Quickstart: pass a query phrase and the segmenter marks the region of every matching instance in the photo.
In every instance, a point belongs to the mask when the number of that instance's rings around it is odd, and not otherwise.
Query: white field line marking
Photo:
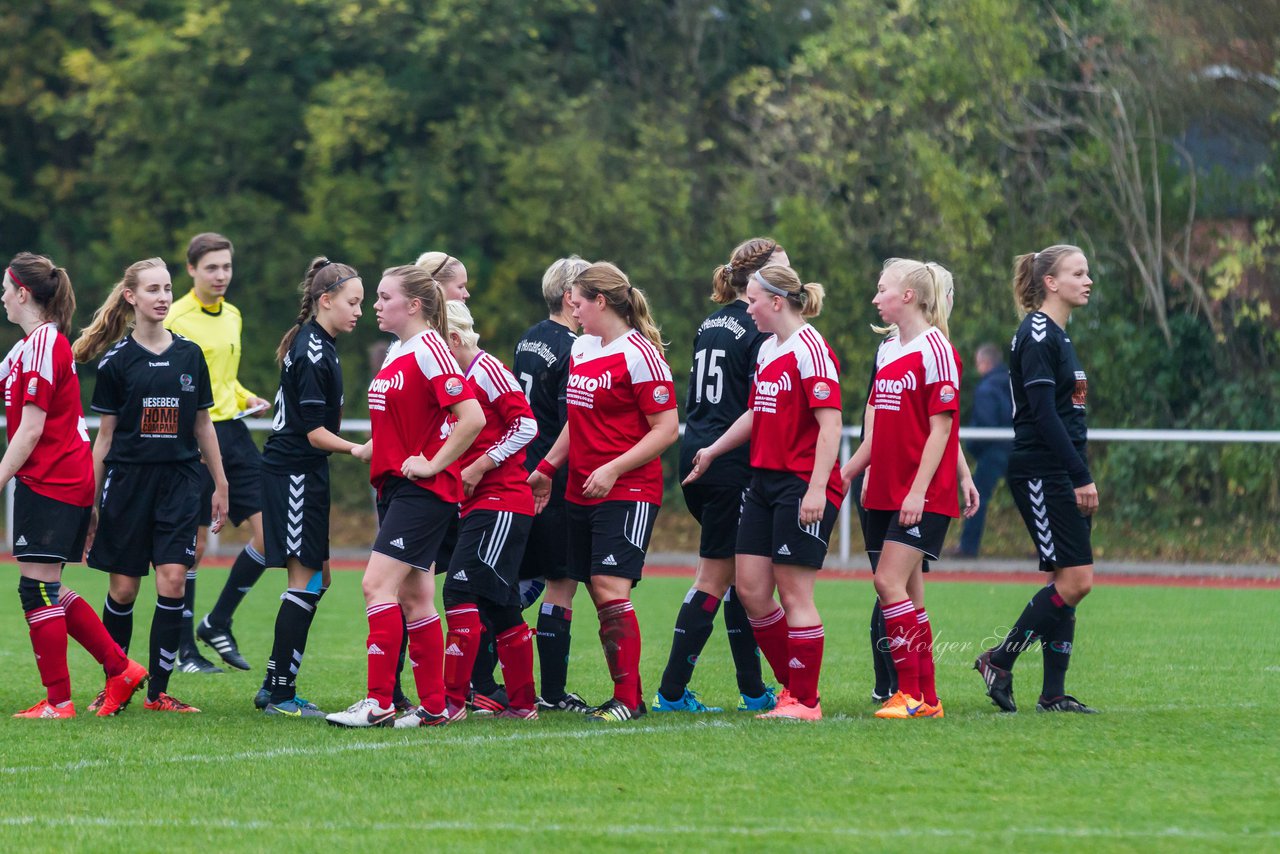
[[[154,766],[162,764],[218,764],[228,762],[267,760],[275,758],[339,755],[344,753],[403,749],[409,747],[439,745],[443,747],[495,744],[533,740],[570,739],[588,739],[597,737],[671,733],[710,728],[733,728],[730,722],[706,720],[691,724],[661,727],[619,727],[609,724],[598,724],[595,729],[556,732],[528,731],[503,734],[475,735],[453,739],[407,738],[387,741],[296,747],[290,746],[222,754],[162,756],[135,759],[89,759],[57,764],[0,767],[0,775],[63,773],[87,769],[128,765]]]
[[[24,816],[0,817],[0,827],[44,827],[77,826],[104,828],[175,828],[220,829],[236,831],[285,830],[296,834],[309,831],[404,832],[455,831],[468,832],[520,833],[529,830],[526,823],[470,821],[377,822],[368,823],[314,822],[286,825],[271,821],[209,818],[176,819],[103,816]],[[917,837],[983,839],[998,838],[1002,835],[1025,837],[1231,840],[1280,838],[1280,830],[1210,830],[1178,827],[1130,828],[1029,826],[1002,828],[998,830],[968,828],[920,827],[878,829],[845,825],[827,826],[809,826],[804,829],[814,835],[874,838]],[[776,835],[794,831],[791,825],[722,826],[712,825],[609,824],[592,826],[575,823],[539,825],[539,829],[549,832],[642,836],[675,832],[755,837]]]

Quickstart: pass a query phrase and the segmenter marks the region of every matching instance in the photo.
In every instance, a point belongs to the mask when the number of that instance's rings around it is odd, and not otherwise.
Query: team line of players
[[[339,436],[344,391],[335,338],[355,328],[364,298],[363,279],[349,266],[317,257],[304,276],[299,317],[279,346],[280,386],[260,472],[265,565],[289,570],[259,705],[272,715],[321,717],[338,726],[438,726],[466,718],[474,677],[488,634],[505,678],[499,716],[536,720],[540,709],[583,712],[596,721],[628,721],[648,711],[640,673],[641,636],[630,593],[639,581],[663,490],[660,456],[678,437],[675,388],[644,293],[613,264],[561,258],[543,276],[549,318],[530,329],[517,347],[513,371],[481,349],[467,305],[465,266],[445,253],[427,253],[417,263],[384,270],[374,304],[378,327],[395,338],[368,391],[372,439],[360,444]],[[813,593],[839,507],[851,482],[859,483],[866,544],[876,570],[877,611],[897,682],[877,718],[943,717],[934,685],[931,630],[923,602],[923,571],[938,558],[950,518],[976,510],[977,493],[957,443],[961,363],[946,334],[954,288],[950,274],[937,264],[895,259],[885,264],[873,301],[885,323],[864,415],[864,441],[842,471],[837,459],[841,422],[840,365],[810,319],[820,313],[825,289],[800,280],[777,242],[760,237],[743,243],[715,273],[713,299],[724,306],[701,325],[695,339],[680,467],[686,503],[702,527],[698,575],[677,616],[672,650],[652,710],[710,712],[687,686],[722,601],[744,709],[766,718],[819,721],[824,631]],[[25,334],[3,365],[10,446],[0,464],[0,484],[17,475],[14,554],[21,567],[20,594],[47,697],[19,717],[74,717],[65,652],[70,636],[97,658],[108,678],[91,710],[116,715],[146,683],[146,710],[198,711],[166,692],[177,659],[186,588],[202,519],[216,532],[231,506],[208,366],[202,348],[166,328],[173,286],[160,258],[133,263],[73,347],[67,339],[74,301],[66,272],[41,256],[22,252],[5,271],[3,304]],[[1064,330],[1072,308],[1088,303],[1088,265],[1076,247],[1058,246],[1018,258],[1013,289],[1027,316],[1014,340],[1015,446],[1009,481],[1052,582],[1032,600],[1005,641],[975,662],[994,703],[1013,712],[1012,661],[1033,642],[1044,641],[1047,674],[1038,709],[1092,712],[1062,690],[1077,605],[1092,581],[1088,523],[1098,500],[1085,461],[1085,377]],[[369,627],[367,691],[350,709],[326,715],[295,691],[311,621],[328,584],[329,454],[345,452],[369,463],[380,525],[362,581]],[[573,597],[584,582],[596,610],[614,696],[595,707],[565,689]],[[129,658],[112,605],[132,601],[151,566],[156,568],[157,600],[147,668]],[[60,582],[63,563],[79,561],[87,544],[89,566],[111,573],[104,619]],[[92,406],[103,422],[91,452],[74,362],[99,359]],[[536,627],[543,691],[534,691],[534,631],[523,619],[522,581],[547,585]],[[399,702],[399,671],[408,661],[419,702]],[[435,606],[435,573],[443,574],[444,627]],[[217,650],[233,662],[228,620]],[[757,645],[781,690],[761,678]]]

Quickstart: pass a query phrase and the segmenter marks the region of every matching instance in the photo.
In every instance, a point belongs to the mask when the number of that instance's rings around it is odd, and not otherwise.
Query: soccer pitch
[[[822,724],[766,722],[733,711],[701,716],[652,714],[629,724],[602,724],[554,713],[534,722],[474,718],[440,729],[345,731],[314,721],[266,718],[251,706],[262,672],[172,676],[170,692],[204,710],[199,716],[145,713],[137,700],[117,719],[98,719],[82,711],[102,685],[101,671],[73,641],[69,654],[78,719],[64,723],[9,719],[43,696],[17,601],[0,610],[0,658],[7,676],[0,691],[0,836],[7,850],[152,851],[208,845],[211,850],[618,850],[883,849],[892,845],[911,850],[1255,850],[1280,848],[1280,626],[1280,591],[1099,585],[1082,608],[1068,689],[1105,713],[1091,717],[1035,714],[1041,657],[1028,652],[1014,673],[1021,713],[1001,716],[989,702],[971,665],[977,650],[1016,615],[1033,589],[1025,584],[935,582],[927,592],[938,648],[937,676],[945,720],[873,720],[866,624],[873,593],[868,581],[820,581],[817,598],[826,626]],[[357,572],[338,572],[316,618],[299,684],[300,693],[330,712],[363,697],[366,625]],[[655,691],[688,578],[653,578],[639,586],[635,601],[643,628],[645,691]],[[578,594],[569,687],[595,703],[608,697],[609,685],[588,598]],[[241,648],[256,667],[265,661],[283,574],[272,570],[249,595],[234,624]],[[732,709],[738,696],[720,620],[692,685],[707,703]],[[136,611],[133,656],[144,662],[155,586],[147,581]],[[64,580],[92,603],[102,603],[106,576],[73,566]],[[200,607],[207,610],[225,578],[225,570],[201,570]]]

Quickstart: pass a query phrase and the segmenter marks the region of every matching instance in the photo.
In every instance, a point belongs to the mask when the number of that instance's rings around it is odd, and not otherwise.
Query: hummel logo
[[[456,643],[452,643],[446,648],[445,653],[448,656],[463,656],[464,653]]]
[[[376,643],[369,645],[367,651],[367,655],[385,655],[385,654]]]
[[[609,554],[602,562],[602,566],[618,566],[617,562],[613,554]]]
[[[788,556],[792,555],[787,544],[783,544],[777,551],[778,555]]]
[[[793,657],[789,662],[788,666],[792,669],[805,669],[805,665],[796,657]]]
[[[907,529],[905,533],[913,537],[918,538],[922,537],[918,526],[914,526],[908,529]]]
[[[20,535],[18,539],[15,544],[17,546],[24,546],[29,545],[24,535]]]
[[[390,544],[395,547],[400,549],[404,549],[405,547],[403,538],[397,538],[392,540]]]
[[[451,577],[455,580],[464,581],[469,580],[464,570],[460,570]]]

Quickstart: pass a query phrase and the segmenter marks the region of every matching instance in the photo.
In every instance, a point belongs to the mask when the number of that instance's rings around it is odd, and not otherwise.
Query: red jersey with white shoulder
[[[34,404],[46,413],[44,429],[30,456],[15,475],[37,494],[78,507],[87,507],[93,504],[94,482],[92,454],[87,428],[83,415],[79,382],[69,342],[58,330],[56,324],[49,322],[39,327],[13,347],[0,367],[5,384],[4,394],[7,436],[11,443],[20,425],[25,404]]]
[[[376,489],[389,477],[402,477],[401,467],[405,459],[420,453],[431,460],[445,443],[456,420],[447,407],[460,401],[474,399],[474,394],[442,338],[433,330],[429,329],[405,341],[393,343],[380,370],[369,386],[368,396],[373,444],[370,479]],[[460,475],[461,466],[456,462],[434,477],[412,481],[418,486],[434,493],[446,501],[459,502],[463,498]]]
[[[954,413],[945,452],[926,491],[925,511],[955,517],[959,515],[958,486],[956,471],[959,442],[959,411],[960,359],[947,337],[937,327],[932,327],[904,344],[896,334],[881,343],[876,360],[877,369],[869,401],[875,411],[870,468],[867,477],[866,508],[880,510],[900,510],[918,471],[923,450],[930,433],[930,416],[947,412]]]
[[[460,514],[464,517],[473,510],[505,511],[532,516],[535,510],[532,492],[527,482],[528,474],[524,466],[527,445],[537,434],[537,424],[527,398],[508,369],[497,358],[481,350],[467,368],[466,378],[485,415],[485,424],[477,438],[459,460],[463,470],[486,453],[498,466],[485,474],[470,497],[463,497]]]
[[[632,330],[606,346],[598,336],[580,335],[573,344],[566,392],[570,441],[566,501],[582,505],[597,504],[606,501],[639,501],[661,505],[663,490],[661,459],[655,459],[621,475],[608,495],[602,498],[585,498],[582,490],[592,472],[631,449],[651,430],[646,416],[677,408],[671,372],[662,354],[640,331]]]
[[[755,468],[793,473],[808,482],[813,474],[819,430],[813,410],[823,408],[841,409],[838,360],[819,332],[807,323],[782,342],[773,334],[763,342],[758,353],[755,379],[749,395],[749,406],[753,413],[750,443],[750,464]],[[838,458],[833,464],[826,491],[828,500],[839,506],[844,496]]]

